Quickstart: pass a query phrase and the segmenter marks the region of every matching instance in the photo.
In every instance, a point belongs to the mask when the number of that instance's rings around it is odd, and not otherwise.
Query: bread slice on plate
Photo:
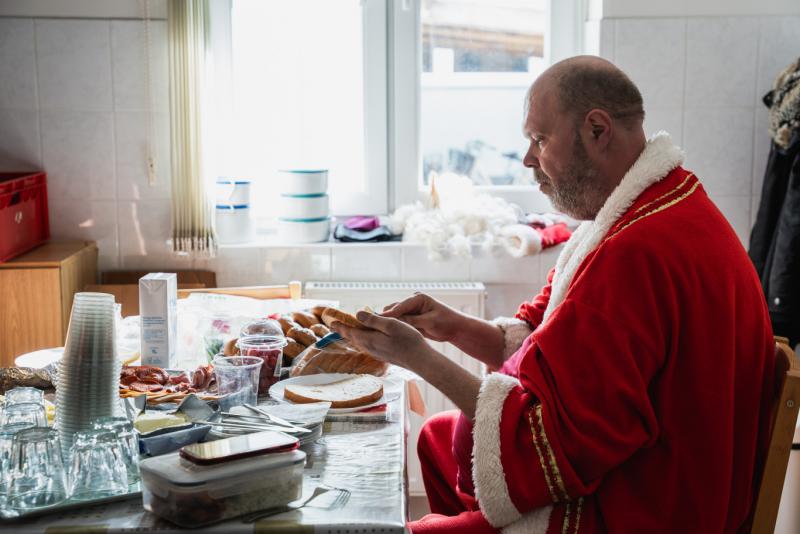
[[[331,408],[350,408],[368,405],[377,401],[383,396],[383,381],[374,375],[354,375],[326,384],[312,385],[286,384],[283,396],[287,400],[297,403],[331,402]]]

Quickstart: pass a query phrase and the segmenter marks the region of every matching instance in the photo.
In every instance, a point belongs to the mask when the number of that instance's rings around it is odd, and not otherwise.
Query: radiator
[[[485,310],[486,289],[482,283],[470,282],[306,282],[303,295],[310,299],[327,299],[339,301],[343,310],[353,312],[367,305],[377,311],[389,304],[406,298],[416,291],[424,292],[452,307],[462,312],[483,318]],[[408,441],[408,466],[409,494],[414,495],[425,495],[416,448],[418,435],[424,419],[415,414],[411,414]],[[452,360],[457,362],[464,368],[477,375],[483,372],[482,364],[468,356],[450,344],[430,341],[431,345]],[[420,389],[427,407],[427,416],[443,411],[455,409],[454,405],[442,394],[427,383],[422,383]]]

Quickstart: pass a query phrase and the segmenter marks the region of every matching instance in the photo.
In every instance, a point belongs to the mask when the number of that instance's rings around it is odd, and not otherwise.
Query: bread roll
[[[327,308],[322,315],[322,320],[326,326],[330,327],[333,322],[336,321],[340,322],[348,326],[356,328],[365,328],[365,325],[352,315],[334,308]]]
[[[287,357],[290,361],[302,353],[305,347],[295,340],[291,338],[286,338],[287,344],[283,349],[283,355]]]
[[[291,313],[293,320],[304,328],[308,328],[315,324],[319,324],[320,322],[314,314],[301,311]]]
[[[286,336],[293,339],[298,342],[302,345],[306,347],[315,343],[319,340],[312,331],[306,328],[299,327],[295,327],[286,332]]]
[[[239,338],[233,338],[224,343],[223,349],[223,356],[232,356],[240,354],[240,352],[236,344]]]
[[[291,328],[301,328],[301,326],[297,323],[289,316],[281,316],[278,321],[285,336]]]
[[[315,306],[311,309],[311,313],[312,313],[320,320],[317,322],[322,322],[322,316],[323,312],[328,308],[325,306]]]
[[[327,335],[331,332],[329,328],[323,324],[315,324],[308,328],[316,335],[321,338]]]
[[[331,408],[348,408],[362,406],[378,401],[383,395],[383,383],[381,379],[368,375],[358,375],[327,384],[313,385],[287,384],[284,390],[284,398],[296,403],[331,402]]]

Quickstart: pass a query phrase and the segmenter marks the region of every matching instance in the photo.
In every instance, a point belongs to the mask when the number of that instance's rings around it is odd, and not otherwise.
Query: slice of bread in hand
[[[327,384],[311,385],[287,384],[284,391],[284,398],[296,403],[331,402],[331,408],[349,408],[363,406],[379,400],[383,395],[383,383],[380,378],[370,375],[355,375]]]

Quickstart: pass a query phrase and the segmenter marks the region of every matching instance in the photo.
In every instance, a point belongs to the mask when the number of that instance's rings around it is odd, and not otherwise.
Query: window
[[[220,112],[213,143],[216,155],[210,168],[218,175],[253,179],[254,212],[268,220],[280,189],[274,170],[289,167],[327,167],[333,214],[385,213],[424,194],[433,173],[454,172],[468,176],[475,185],[523,203],[527,209],[550,209],[544,197],[530,184],[530,173],[521,163],[527,146],[521,132],[524,96],[529,85],[553,58],[570,55],[580,48],[562,45],[560,54],[550,35],[558,20],[560,43],[567,29],[577,36],[577,3],[540,0],[232,0],[211,5],[227,5],[227,15],[214,15],[214,29],[227,16],[228,37],[214,47],[218,80],[232,79]]]
[[[547,0],[421,0],[422,44],[421,115],[421,148],[423,163],[422,181],[427,185],[433,173],[451,172],[466,176],[476,185],[501,186],[530,184],[530,172],[521,164],[527,145],[520,135],[525,94],[531,82],[545,67],[544,44],[547,22]]]
[[[212,166],[214,174],[252,179],[253,209],[263,222],[274,216],[274,204],[280,201],[280,184],[275,170],[291,168],[327,168],[332,213],[387,212],[386,115],[386,16],[384,3],[355,0],[233,0],[229,7],[230,41],[229,59],[231,84],[227,90],[230,119],[215,121],[224,132],[213,132],[216,147],[224,145],[224,155]]]

